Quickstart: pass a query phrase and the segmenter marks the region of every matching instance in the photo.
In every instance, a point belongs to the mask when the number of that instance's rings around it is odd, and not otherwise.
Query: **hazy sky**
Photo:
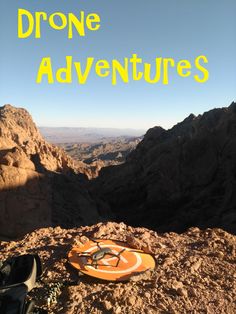
[[[0,35],[1,39],[0,62],[0,105],[7,103],[28,109],[39,126],[77,126],[149,128],[155,125],[169,127],[186,117],[190,113],[198,114],[215,107],[228,106],[236,97],[236,0],[217,1],[213,0],[121,0],[36,0],[0,0]],[[65,65],[65,55],[72,55],[75,61],[85,62],[87,57],[110,60],[115,59],[121,60],[125,57],[130,57],[135,52],[147,62],[153,63],[156,57],[171,57],[177,60],[186,59],[192,61],[199,55],[206,55],[209,61],[207,68],[210,74],[209,80],[203,84],[196,83],[192,77],[180,78],[170,72],[170,83],[167,87],[161,84],[150,85],[144,81],[125,83],[119,81],[117,86],[112,86],[110,78],[98,78],[93,71],[86,85],[81,86],[74,80],[73,84],[65,85],[57,83],[53,85],[35,83],[38,67],[42,58],[50,55],[56,68]],[[57,11],[78,13],[83,9],[86,13],[95,12],[100,14],[102,27],[96,32],[90,32],[83,38],[77,36],[72,40],[67,39],[66,31],[57,31],[50,29],[45,22],[42,27],[42,36],[41,40],[31,37],[24,40],[17,38],[17,8],[23,8],[32,12],[45,11],[50,14]]]

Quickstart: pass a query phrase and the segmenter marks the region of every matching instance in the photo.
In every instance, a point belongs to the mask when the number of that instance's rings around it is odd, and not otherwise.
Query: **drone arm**
[[[118,256],[119,256],[127,249],[125,248],[121,250],[117,255]]]
[[[96,243],[99,249],[101,249],[101,247],[99,241],[97,241],[97,240],[93,238],[89,238],[92,242]]]

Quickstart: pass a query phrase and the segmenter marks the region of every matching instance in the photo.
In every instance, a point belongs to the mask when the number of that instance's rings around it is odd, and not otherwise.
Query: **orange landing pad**
[[[127,281],[131,276],[140,274],[144,272],[155,268],[155,259],[149,254],[147,254],[140,250],[132,249],[124,242],[113,240],[96,239],[96,243],[90,240],[81,247],[73,247],[71,251],[68,254],[68,258],[71,265],[83,273],[100,279],[112,281]],[[104,248],[108,248],[106,251],[110,254],[106,254],[100,259],[95,262],[92,258],[92,254],[94,256]]]

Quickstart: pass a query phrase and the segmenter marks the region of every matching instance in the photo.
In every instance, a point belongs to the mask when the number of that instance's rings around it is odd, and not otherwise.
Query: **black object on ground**
[[[40,259],[38,255],[27,254],[14,257],[10,258],[3,262],[0,266],[0,314],[28,314],[33,313],[34,305],[34,301],[27,302],[26,299],[28,292],[32,290],[35,286],[37,280],[41,276],[42,272],[42,268]]]

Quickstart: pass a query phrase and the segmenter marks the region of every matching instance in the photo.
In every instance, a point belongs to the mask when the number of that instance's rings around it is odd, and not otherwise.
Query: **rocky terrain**
[[[92,167],[97,168],[96,176],[98,176],[101,168],[113,165],[117,165],[125,162],[127,156],[136,148],[137,144],[141,141],[141,137],[136,138],[126,137],[119,137],[112,140],[108,139],[104,139],[96,143],[74,143],[56,144],[61,147],[75,160],[82,161]]]
[[[91,192],[100,199],[106,200],[110,208],[115,214],[118,221],[123,221],[131,225],[144,226],[161,231],[176,231],[181,232],[192,226],[197,226],[202,228],[213,227],[219,227],[236,234],[236,110],[236,103],[232,103],[228,108],[215,109],[198,116],[191,115],[182,122],[176,125],[168,131],[158,126],[147,131],[143,139],[129,156],[124,164],[112,167],[102,168],[98,178],[91,183]]]
[[[66,226],[89,224],[101,221],[100,215],[98,212],[98,206],[90,195],[84,184],[88,177],[92,176],[91,170],[87,165],[82,162],[76,162],[61,149],[48,143],[44,140],[33,122],[31,117],[25,109],[15,108],[9,105],[0,108],[0,236],[15,237],[39,227],[60,224]]]
[[[15,238],[11,241],[0,241],[1,261],[10,256],[27,253],[38,253],[43,261],[44,269],[42,279],[28,297],[36,299],[37,308],[46,309],[50,313],[66,314],[71,313],[148,313],[228,313],[236,313],[236,237],[229,233],[236,233],[236,103],[232,103],[228,108],[215,109],[196,117],[192,115],[168,131],[158,127],[149,130],[144,138],[128,156],[124,164],[102,168],[97,179],[91,179],[99,173],[89,165],[72,159],[62,149],[48,143],[43,139],[27,111],[7,105],[0,108],[0,238]],[[153,254],[156,261],[156,268],[139,276],[135,275],[126,283],[103,282],[80,274],[67,263],[67,253],[73,246],[85,243],[90,237],[109,238],[125,241],[132,247]],[[49,288],[59,283],[63,285],[56,301],[48,304]],[[125,221],[125,223],[112,223],[107,220]],[[172,231],[183,232],[178,234]]]
[[[126,314],[133,313],[162,313],[223,313],[232,314],[236,312],[236,237],[220,229],[211,229],[201,230],[195,227],[180,235],[172,232],[162,234],[143,228],[134,228],[121,223],[102,223],[89,227],[84,227],[66,230],[59,227],[39,229],[27,235],[20,241],[0,242],[1,260],[13,255],[38,252],[43,262],[44,270],[42,280],[31,293],[30,297],[34,298],[38,307],[46,309],[50,313],[64,314],[87,313],[97,314],[102,313]],[[80,274],[67,263],[67,254],[72,246],[79,245],[87,241],[88,237],[111,238],[129,242],[130,246],[150,252],[156,257],[156,270],[137,276],[133,276],[130,281],[117,283],[100,281]],[[47,300],[49,293],[48,286],[59,282],[65,282],[65,286],[58,295],[57,301],[47,306]]]
[[[126,162],[119,165],[106,167],[99,171],[102,166],[75,161],[60,148],[46,142],[42,137],[27,111],[7,105],[0,108],[0,236],[16,237],[38,228],[58,225],[69,228],[92,224],[108,220],[123,221],[129,225],[146,227],[161,232],[171,231],[182,232],[193,225],[201,228],[218,227],[232,233],[236,233],[236,103],[232,103],[228,108],[215,109],[198,116],[191,115],[168,131],[158,127],[148,130],[143,139],[131,153],[126,156]],[[96,153],[104,150],[108,153],[110,145],[97,149]]]

